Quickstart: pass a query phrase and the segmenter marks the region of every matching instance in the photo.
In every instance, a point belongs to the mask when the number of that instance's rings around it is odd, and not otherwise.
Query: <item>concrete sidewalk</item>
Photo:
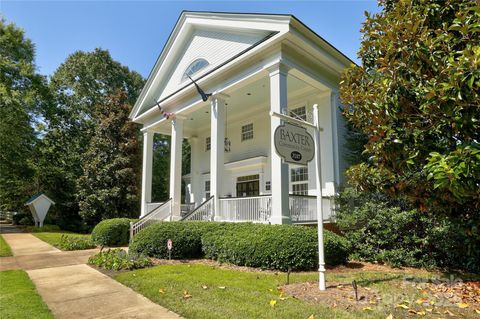
[[[11,247],[14,257],[0,257],[0,270],[11,269],[22,269],[26,270],[46,304],[57,319],[96,318],[109,319],[116,318],[121,319],[134,318],[141,319],[145,318],[176,319],[181,318],[174,313],[152,302],[146,298],[98,271],[85,264],[90,256],[96,253],[98,249],[78,251],[61,251],[30,234],[18,232],[12,227],[7,231],[2,227],[2,236]]]
[[[94,269],[84,264],[63,267],[40,269],[27,271],[43,299],[52,311],[56,318],[140,318],[158,318],[167,319],[180,318],[179,316],[160,306]]]

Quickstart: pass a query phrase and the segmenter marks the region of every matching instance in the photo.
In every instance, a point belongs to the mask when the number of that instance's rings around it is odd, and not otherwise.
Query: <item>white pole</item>
[[[319,289],[322,291],[326,290],[325,275],[324,245],[323,226],[323,216],[322,193],[321,163],[321,155],[320,132],[320,126],[318,114],[318,106],[316,103],[313,107],[313,116],[315,128],[314,131],[315,155],[316,175],[317,201],[316,199],[317,207],[318,237],[319,271]]]

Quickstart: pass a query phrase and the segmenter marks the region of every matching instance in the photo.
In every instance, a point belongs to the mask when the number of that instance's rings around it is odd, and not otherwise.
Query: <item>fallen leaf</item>
[[[369,304],[375,304],[378,303],[374,300],[371,300],[370,299]]]
[[[208,289],[208,286],[206,285],[202,285],[203,290],[204,289]]]
[[[403,304],[397,304],[395,308],[398,308],[409,309],[409,307],[407,305]]]
[[[447,314],[451,316],[455,316],[455,314],[448,310],[446,310],[445,309],[444,314]]]
[[[431,308],[426,308],[425,310],[428,312],[432,312],[434,310]]]
[[[165,288],[159,288],[158,292],[159,290],[159,293],[164,294],[165,294]]]
[[[189,299],[193,297],[187,292],[189,291],[185,290],[184,290],[183,294],[183,298],[185,299]]]
[[[370,307],[365,307],[364,306],[363,311],[371,311],[374,310]]]
[[[269,304],[270,304],[271,307],[275,307],[275,306],[277,302],[276,300],[270,300]]]
[[[366,287],[364,287],[365,290],[370,291],[371,289],[372,288]]]
[[[480,314],[480,310],[479,309],[475,309],[475,312],[478,314]]]
[[[470,307],[469,306],[469,304],[465,303],[457,303],[457,306],[462,309]]]
[[[226,289],[226,287],[224,286],[220,286],[217,288],[222,289]]]
[[[268,289],[268,291],[273,292],[273,289],[269,288],[271,289]]]
[[[312,315],[314,314],[310,315],[307,319],[315,319],[314,315]]]
[[[391,314],[387,316],[386,319],[393,319],[393,315]]]
[[[415,301],[417,302],[415,303],[419,304],[428,303],[428,299],[424,298],[421,298]]]
[[[424,311],[419,311],[415,313],[420,316],[425,316],[426,314],[426,312]]]

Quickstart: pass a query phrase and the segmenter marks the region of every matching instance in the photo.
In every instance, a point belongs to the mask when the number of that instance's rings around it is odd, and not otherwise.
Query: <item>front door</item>
[[[259,194],[259,176],[258,174],[256,175],[252,175],[239,177],[237,178],[236,191],[237,197],[256,196],[260,195]]]

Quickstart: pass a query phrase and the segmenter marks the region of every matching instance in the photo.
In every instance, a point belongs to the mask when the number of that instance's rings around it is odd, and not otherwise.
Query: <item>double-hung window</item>
[[[253,139],[254,135],[253,127],[253,123],[252,123],[242,126],[241,131],[241,141],[244,142],[242,141]]]
[[[298,167],[296,168],[292,168],[290,171],[291,175],[292,193],[296,195],[308,195],[308,168],[306,167]]]

